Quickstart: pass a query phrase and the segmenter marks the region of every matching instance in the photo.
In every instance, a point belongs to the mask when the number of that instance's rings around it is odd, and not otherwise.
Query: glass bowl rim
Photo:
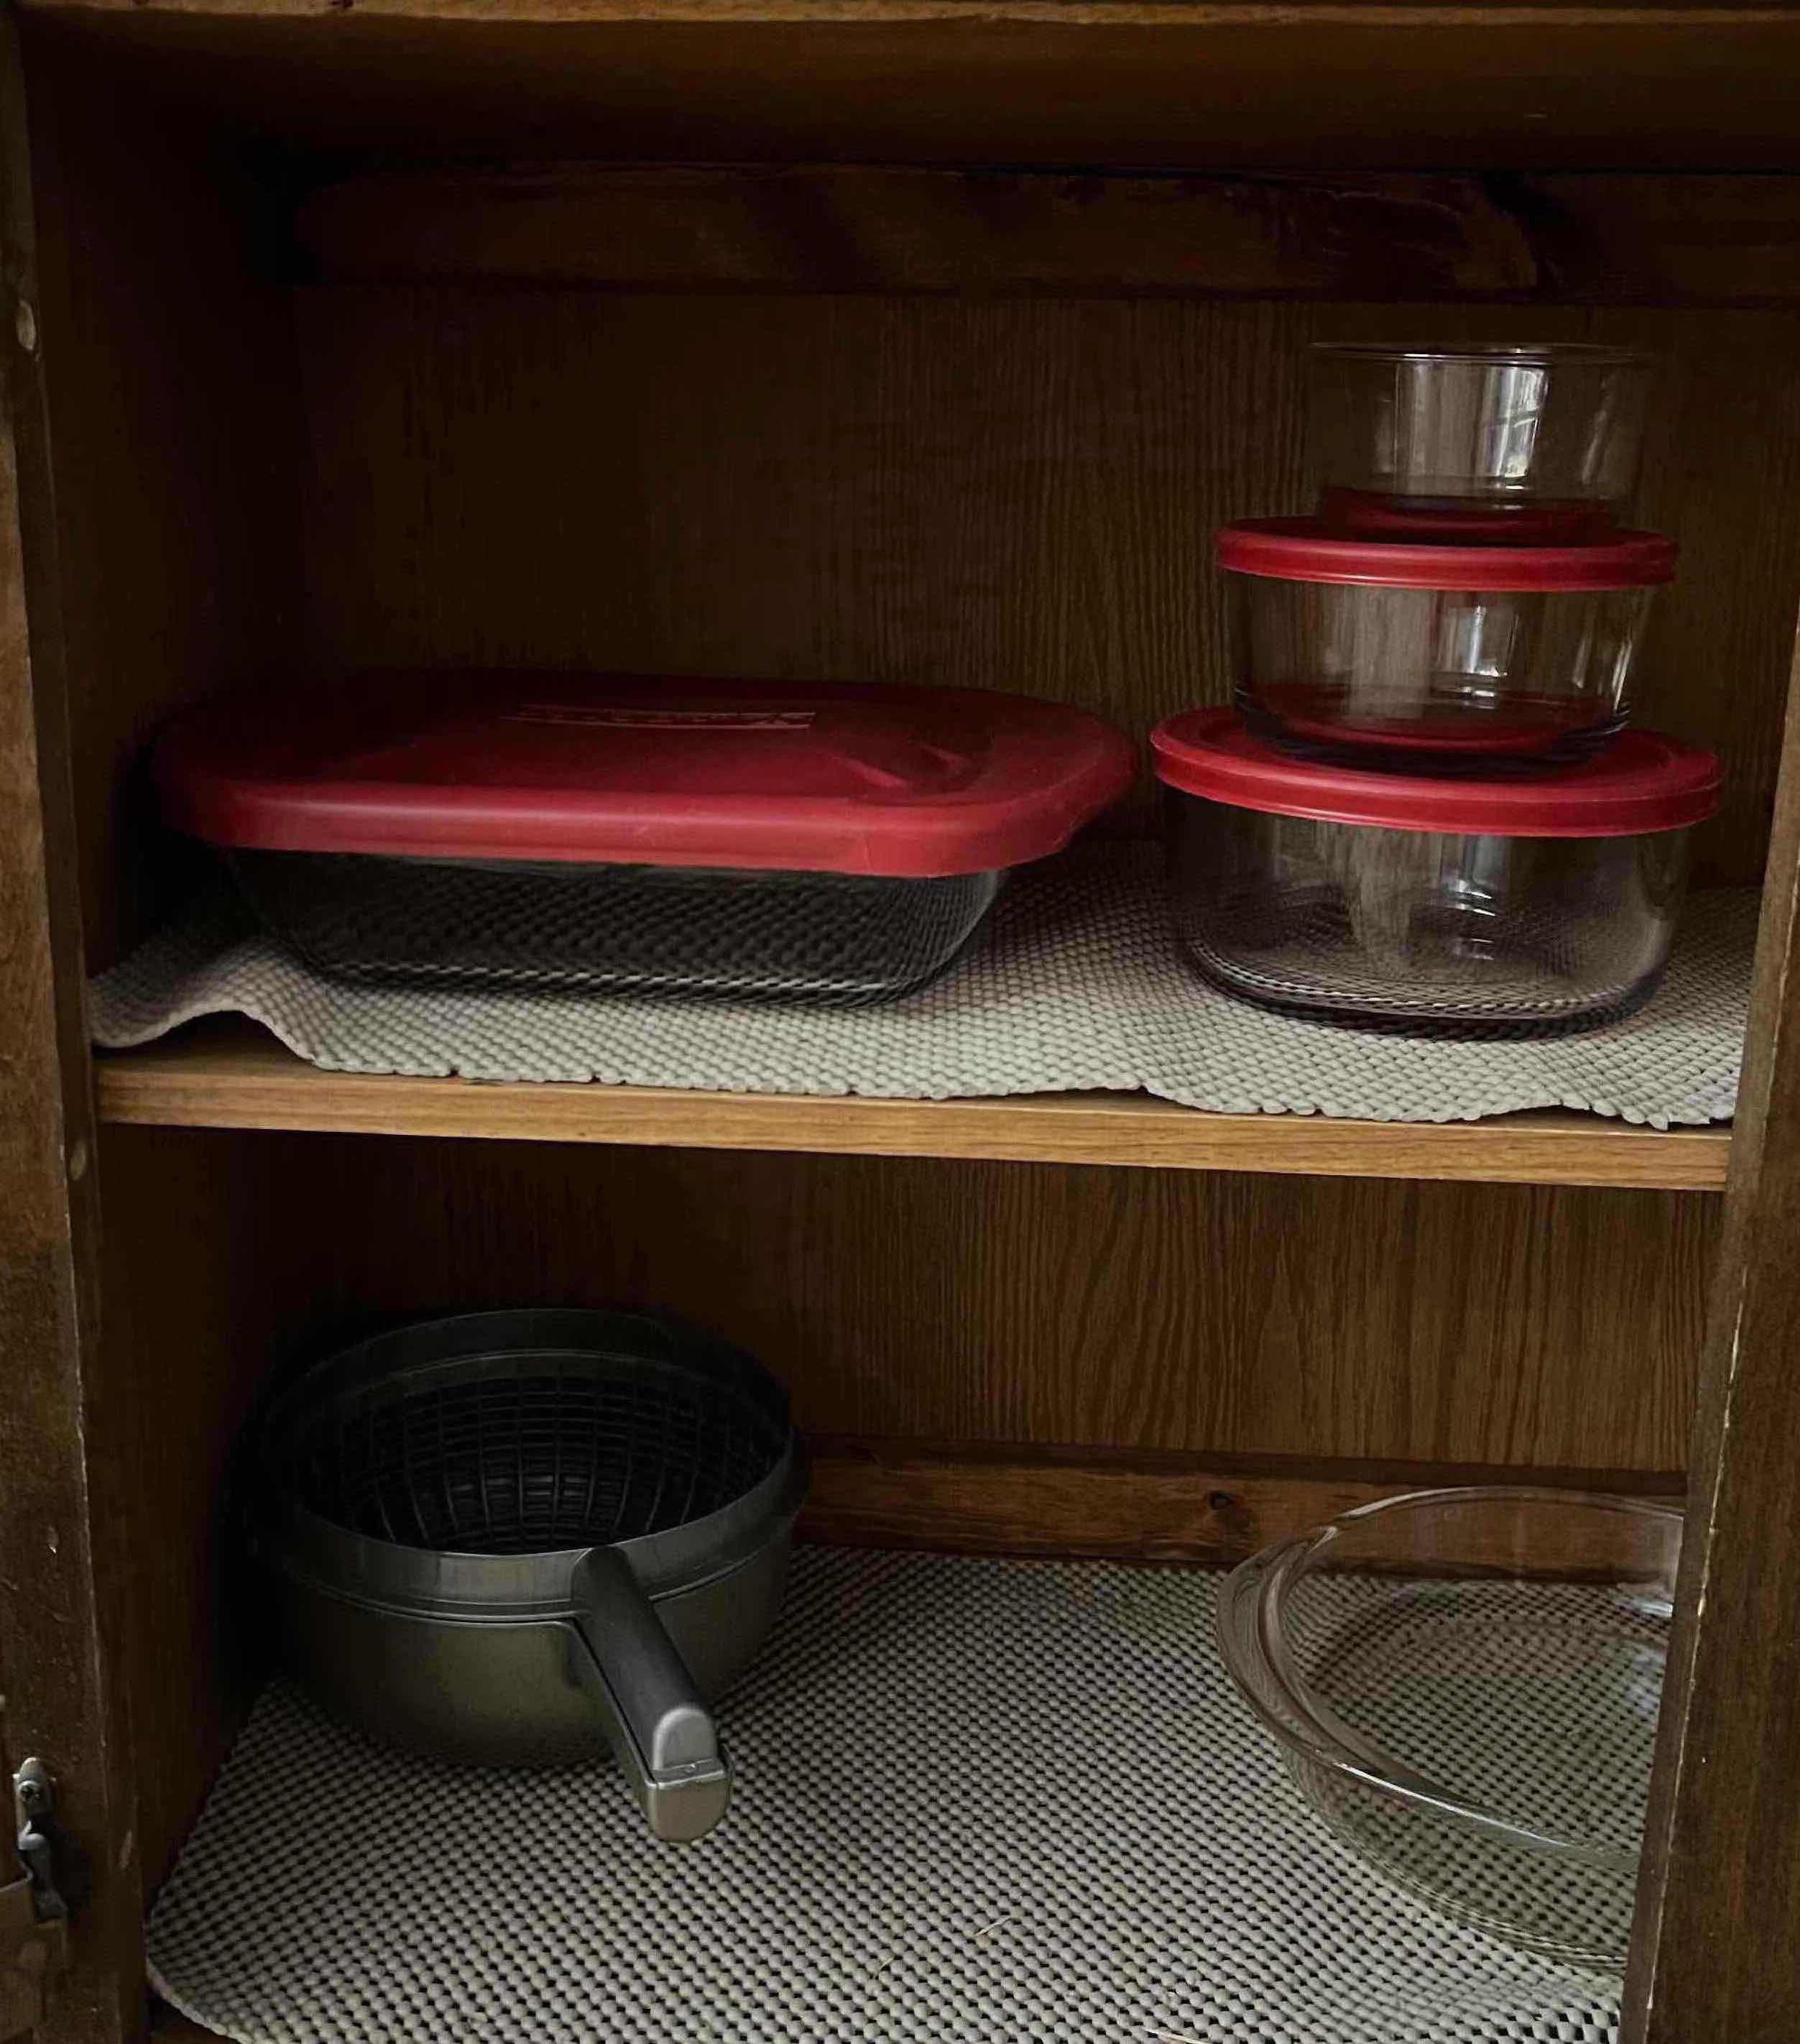
[[[1468,344],[1436,347],[1376,342],[1316,340],[1307,344],[1309,357],[1410,363],[1555,367],[1560,363],[1603,367],[1652,367],[1658,358],[1648,351],[1614,344],[1575,340],[1518,344]]]
[[[1530,1485],[1490,1485],[1444,1487],[1401,1493],[1354,1508],[1305,1532],[1266,1546],[1234,1568],[1220,1589],[1215,1618],[1216,1639],[1228,1672],[1257,1717],[1285,1747],[1307,1762],[1375,1791],[1532,1850],[1626,1872],[1637,1866],[1641,1850],[1608,1847],[1518,1821],[1405,1765],[1368,1741],[1351,1746],[1321,1720],[1307,1696],[1284,1672],[1270,1643],[1280,1638],[1275,1600],[1303,1563],[1349,1527],[1395,1512],[1451,1504],[1555,1504],[1674,1522],[1684,1527],[1686,1514],[1682,1503],[1654,1497]]]

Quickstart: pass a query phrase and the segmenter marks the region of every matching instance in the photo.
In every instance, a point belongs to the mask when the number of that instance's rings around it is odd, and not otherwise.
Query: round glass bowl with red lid
[[[1687,832],[1716,809],[1720,773],[1712,755],[1648,731],[1625,733],[1600,757],[1529,780],[1399,776],[1297,761],[1264,744],[1224,709],[1190,711],[1165,722],[1153,736],[1157,773],[1165,786],[1171,896],[1178,939],[1202,975],[1226,992],[1277,1011],[1336,1024],[1433,1035],[1504,1036],[1572,1032],[1629,1016],[1651,997],[1662,978],[1684,888]]]
[[[1629,721],[1633,660],[1653,593],[1674,574],[1675,544],[1657,534],[1620,531],[1600,544],[1549,548],[1379,541],[1334,533],[1318,519],[1261,519],[1225,526],[1216,536],[1216,556],[1229,581],[1236,706],[1252,730],[1284,748],[1307,756],[1418,773],[1531,769],[1586,755],[1616,734]]]
[[[1322,513],[1338,528],[1374,538],[1556,544],[1600,539],[1618,522],[1636,483],[1653,363],[1641,353],[1604,345],[1568,344],[1432,348],[1321,343],[1310,351],[1311,443]]]

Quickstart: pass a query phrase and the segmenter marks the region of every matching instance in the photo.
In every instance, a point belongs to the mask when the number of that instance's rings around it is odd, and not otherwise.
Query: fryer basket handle
[[[665,1840],[691,1841],[706,1835],[723,1817],[730,1800],[732,1777],[712,1717],[696,1690],[692,1677],[628,1562],[612,1547],[596,1547],[583,1556],[571,1574],[570,1664],[600,1713],[609,1744],[654,1835]]]

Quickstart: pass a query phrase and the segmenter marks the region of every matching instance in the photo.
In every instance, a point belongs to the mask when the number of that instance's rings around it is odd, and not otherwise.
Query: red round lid
[[[1430,778],[1317,764],[1287,757],[1249,734],[1228,709],[1187,712],[1165,721],[1152,735],[1157,774],[1169,787],[1232,806],[1331,822],[1422,831],[1552,838],[1633,836],[1689,826],[1711,816],[1717,806],[1721,770],[1714,755],[1654,732],[1629,730],[1592,759],[1526,778]]]
[[[996,692],[898,686],[574,675],[560,673],[386,674],[323,690],[211,701],[176,719],[158,743],[155,767],[165,814],[176,827],[225,847],[429,858],[781,868],[905,878],[955,875],[1015,865],[1052,853],[1130,785],[1136,762],[1130,740],[1100,718],[1064,705]]]
[[[1558,546],[1401,541],[1347,536],[1315,517],[1249,520],[1224,526],[1215,536],[1219,565],[1232,572],[1284,580],[1430,590],[1518,592],[1622,589],[1652,586],[1672,579],[1676,552],[1675,542],[1659,534],[1620,529],[1603,541]]]

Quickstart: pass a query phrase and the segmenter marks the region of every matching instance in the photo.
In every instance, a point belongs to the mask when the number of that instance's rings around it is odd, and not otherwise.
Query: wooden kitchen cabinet
[[[221,1603],[217,1501],[230,1443],[268,1371],[377,1316],[528,1298],[653,1301],[704,1318],[778,1362],[816,1449],[813,1537],[847,1543],[1221,1562],[1382,1491],[1493,1472],[1688,1495],[1687,1577],[1629,1996],[1631,2044],[1786,2044],[1800,2033],[1799,1681],[1800,997],[1790,973],[1800,874],[1800,735],[1784,746],[1800,582],[1800,8],[1054,0],[44,0],[6,17],[0,485],[0,1734],[51,1765],[81,1899],[67,1931],[22,1929],[0,1952],[9,2010],[63,2044],[144,2034],[142,1918],[243,1718],[252,1685]],[[352,1077],[315,1070],[246,1025],[203,1024],[139,1052],[89,1054],[83,985],[177,909],[192,877],[144,801],[142,742],[169,709],[212,690],[301,690],[345,667],[510,664],[982,682],[1079,701],[1132,728],[1225,692],[1220,606],[1204,593],[1210,527],[1299,501],[1299,354],[1308,337],[1398,334],[1629,339],[1665,358],[1642,507],[1684,548],[1645,656],[1645,717],[1721,753],[1729,795],[1698,847],[1702,881],[1764,888],[1753,1016],[1736,1128],[1661,1132],[1564,1111],[1430,1127],[1196,1112],[1133,1095],[903,1103]]]

